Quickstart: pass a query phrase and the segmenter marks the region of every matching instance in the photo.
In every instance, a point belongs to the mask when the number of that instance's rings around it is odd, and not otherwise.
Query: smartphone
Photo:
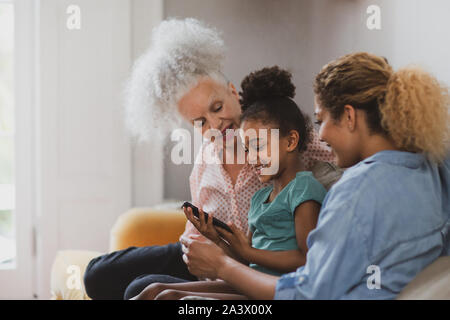
[[[220,220],[213,217],[213,225],[214,225],[223,229],[231,233],[233,233],[233,232],[229,226]],[[182,204],[182,208],[184,207],[188,208],[189,207],[191,208],[195,217],[199,218],[199,211],[197,207],[192,204],[188,202],[184,202],[183,206]],[[204,212],[205,221],[209,220],[208,219],[208,213]]]

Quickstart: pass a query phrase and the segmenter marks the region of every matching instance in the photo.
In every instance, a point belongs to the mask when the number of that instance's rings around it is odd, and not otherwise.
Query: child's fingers
[[[233,222],[229,222],[231,223],[228,223],[228,225],[233,232],[233,233],[237,234],[242,231],[236,227],[238,226],[236,226]]]
[[[213,226],[213,214],[209,214],[208,216],[207,223],[208,228],[212,228]]]
[[[184,207],[183,209],[185,214],[187,218],[191,221],[192,216],[191,215],[191,211],[190,213],[189,208]]]
[[[241,243],[243,239],[247,242],[247,238],[243,232],[232,222],[228,222],[227,224],[230,228],[232,232],[229,232],[227,231],[229,235],[233,238],[235,242],[237,242]]]
[[[241,241],[248,242],[248,236],[240,229],[233,223],[231,224],[229,224],[230,229],[232,230],[234,235]]]
[[[184,208],[185,213],[189,221],[198,229],[200,227],[198,219],[194,218],[196,217],[194,216],[191,208]]]
[[[244,232],[240,229],[232,222],[231,221],[228,225],[232,231],[235,236],[239,238],[239,237],[243,237],[243,238],[247,239],[247,237]]]
[[[216,226],[216,228],[222,237],[229,242],[234,238],[234,235],[228,231],[218,226]]]
[[[190,218],[190,214],[187,208],[185,207],[183,207],[184,215],[185,213],[186,218],[188,218],[188,220],[192,220]]]
[[[199,218],[201,227],[205,227],[206,226],[205,217],[204,213],[202,209],[199,209]]]

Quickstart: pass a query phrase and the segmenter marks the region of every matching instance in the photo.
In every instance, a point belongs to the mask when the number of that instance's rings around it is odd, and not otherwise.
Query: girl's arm
[[[196,297],[206,298],[210,298],[218,300],[249,300],[246,296],[238,294],[216,293],[199,292],[195,292],[176,290],[169,289],[162,292],[157,296],[156,295],[155,300],[179,300],[189,296],[194,297],[193,300],[197,300]]]
[[[228,257],[225,256],[218,268],[217,274],[220,279],[222,279],[250,299],[265,300],[270,300],[274,299],[276,286],[279,277],[260,272],[242,264]]]
[[[220,279],[224,280],[239,292],[251,299],[274,299],[276,285],[279,277],[274,276],[262,273],[248,267],[231,258],[224,253],[222,249],[209,240],[194,235],[189,237],[183,236],[180,240],[183,245],[183,259],[187,265],[190,272],[201,278]]]
[[[291,272],[295,270],[306,263],[306,255],[308,250],[306,242],[309,232],[315,228],[317,223],[318,217],[320,210],[320,204],[314,201],[306,201],[296,208],[294,213],[296,234],[298,246],[298,250],[275,251],[263,250],[252,248],[244,238],[237,228],[230,224],[234,233],[233,235],[222,229],[220,230],[224,237],[229,242],[232,249],[249,262],[257,264],[264,267],[282,272]]]
[[[248,258],[250,262],[264,267],[270,269],[285,273],[293,272],[299,267],[305,264],[306,260],[306,256],[302,254],[299,250],[277,251],[263,250],[251,248],[251,250],[248,254]]]
[[[235,253],[226,242],[221,239],[220,240],[218,243],[216,243],[227,255],[236,260],[246,265],[250,264],[249,263],[248,261]]]
[[[199,281],[176,283],[153,283],[148,286],[135,297],[134,296],[133,300],[154,300],[157,296],[163,292],[168,290],[180,292],[213,293],[230,294],[236,295],[240,293],[237,291],[227,283],[224,281],[218,280],[216,281]],[[196,294],[190,294],[193,295],[198,295]]]

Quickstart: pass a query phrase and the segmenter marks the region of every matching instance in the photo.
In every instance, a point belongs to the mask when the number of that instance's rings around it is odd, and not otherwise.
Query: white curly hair
[[[125,120],[127,129],[139,142],[146,141],[153,137],[164,137],[172,130],[181,125],[181,118],[177,110],[177,102],[204,77],[211,77],[217,81],[227,83],[226,79],[222,72],[223,63],[225,56],[225,47],[220,33],[215,29],[193,18],[181,19],[169,19],[162,22],[153,29],[151,42],[148,49],[135,63],[131,75],[125,85]]]

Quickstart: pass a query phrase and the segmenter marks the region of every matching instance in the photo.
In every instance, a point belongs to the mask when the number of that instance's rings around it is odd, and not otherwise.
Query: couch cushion
[[[441,257],[427,267],[421,272],[416,277],[413,281],[409,283],[397,297],[398,300],[414,300],[419,299],[423,300],[446,299],[450,299],[450,256],[445,257]]]
[[[175,209],[133,208],[121,215],[117,220],[111,231],[110,242],[110,251],[115,251],[125,249],[131,246],[142,247],[156,245],[165,245],[169,243],[173,243],[178,241],[180,236],[184,231],[187,220],[181,208]]]
[[[86,267],[91,260],[96,257],[102,255],[102,253],[93,251],[69,250],[59,251],[56,256],[52,266],[51,277],[51,292],[52,296],[51,299],[56,300],[88,300],[90,299],[85,292],[83,277]]]

